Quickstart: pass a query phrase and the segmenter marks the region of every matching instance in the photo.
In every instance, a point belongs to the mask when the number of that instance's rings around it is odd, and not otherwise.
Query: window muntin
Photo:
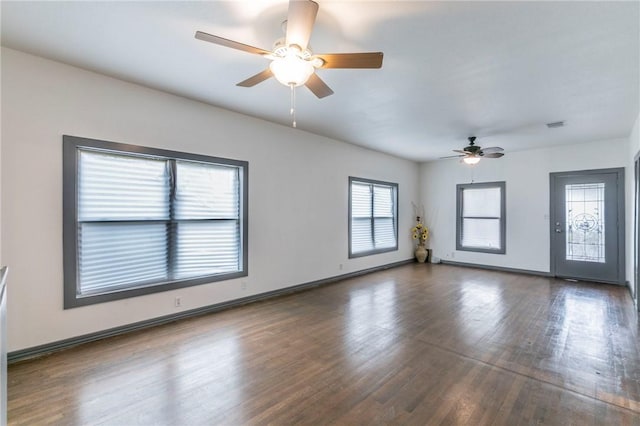
[[[238,277],[247,275],[247,248],[246,243],[248,163],[240,161],[64,136],[64,207],[65,308],[79,306]]]
[[[457,218],[456,249],[461,250],[504,254],[506,250],[505,243],[506,218],[505,209],[505,182],[490,182],[486,183],[462,184],[457,185]]]
[[[366,179],[349,177],[349,258],[396,250],[398,246],[397,241],[397,184]]]

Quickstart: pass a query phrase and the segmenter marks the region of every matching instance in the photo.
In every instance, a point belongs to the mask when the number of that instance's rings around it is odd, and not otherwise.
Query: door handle
[[[562,233],[562,230],[560,229],[555,229],[555,232],[558,233]]]

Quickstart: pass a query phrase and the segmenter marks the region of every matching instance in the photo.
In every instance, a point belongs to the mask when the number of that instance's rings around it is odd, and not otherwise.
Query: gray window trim
[[[248,276],[248,161],[244,161],[154,148],[144,147],[120,143],[63,135],[63,257],[64,279],[64,309],[72,308],[122,299],[236,278]],[[77,240],[78,236],[77,207],[77,191],[78,153],[81,148],[115,152],[124,154],[169,159],[179,159],[236,166],[240,168],[241,208],[241,270],[232,273],[211,275],[181,280],[175,280],[144,287],[139,287],[95,295],[77,296]]]
[[[361,257],[398,250],[398,207],[399,187],[397,183],[383,181],[349,176],[348,180],[349,184],[348,191],[349,195],[348,200],[348,259]],[[393,188],[395,197],[393,209],[394,217],[394,228],[396,243],[394,247],[392,247],[377,249],[356,253],[352,252],[352,182],[364,183],[364,184],[388,186]],[[372,217],[372,222],[371,226],[373,227],[373,221],[374,217]]]
[[[487,182],[463,184],[456,185],[456,250],[486,253],[501,254],[506,254],[506,181],[497,181],[495,182]],[[495,250],[484,248],[462,246],[462,207],[463,200],[462,195],[464,190],[471,188],[500,188],[501,192],[501,218],[481,217],[488,219],[500,219],[500,248]]]

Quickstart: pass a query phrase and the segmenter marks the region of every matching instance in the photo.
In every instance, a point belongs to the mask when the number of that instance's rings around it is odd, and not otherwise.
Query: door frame
[[[549,210],[549,234],[550,238],[549,242],[550,252],[550,274],[556,278],[555,246],[553,243],[555,231],[554,221],[555,217],[554,206],[555,185],[558,178],[596,174],[610,173],[617,175],[617,193],[618,201],[617,212],[618,256],[617,275],[618,279],[614,281],[601,281],[612,284],[626,285],[625,272],[625,247],[626,243],[625,238],[625,212],[624,167],[618,168],[592,169],[575,171],[559,172],[550,173],[550,187],[549,195],[550,199]]]
[[[634,234],[633,243],[634,249],[632,277],[630,279],[634,279],[634,283],[630,283],[630,287],[633,287],[633,299],[637,309],[640,313],[640,298],[638,294],[640,289],[640,151],[634,156],[634,194],[633,198],[634,208],[632,224]]]

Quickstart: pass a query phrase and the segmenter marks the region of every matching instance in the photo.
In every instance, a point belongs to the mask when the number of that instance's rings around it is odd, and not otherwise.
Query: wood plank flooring
[[[13,425],[291,425],[374,425],[379,424],[442,425],[640,425],[640,366],[638,318],[626,287],[569,282],[547,278],[442,265],[411,264],[295,294],[87,344],[40,359],[9,365],[9,423]]]

